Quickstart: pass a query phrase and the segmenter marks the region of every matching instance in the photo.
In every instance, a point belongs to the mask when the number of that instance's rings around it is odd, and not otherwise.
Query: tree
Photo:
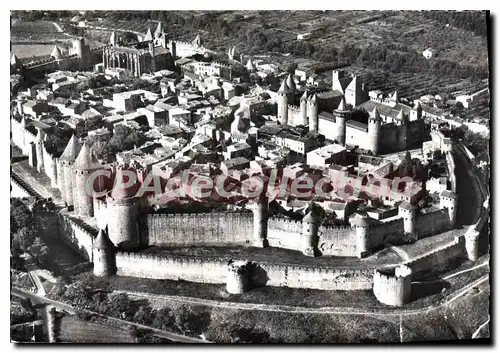
[[[154,312],[154,318],[152,324],[152,326],[162,330],[167,330],[172,329],[175,323],[175,319],[173,315],[172,310],[166,307],[158,310]]]
[[[25,227],[30,229],[34,224],[32,212],[29,209],[22,201],[16,198],[11,198],[10,203],[10,209],[11,219],[10,217],[11,225],[11,232],[17,231],[17,229]]]
[[[151,325],[153,320],[153,316],[151,307],[143,305],[141,305],[135,313],[133,317],[133,321],[142,324],[147,325]]]
[[[255,328],[247,328],[236,325],[231,330],[231,343],[271,343],[270,336],[268,332],[256,330]]]
[[[175,325],[178,329],[178,330],[184,334],[201,334],[203,330],[207,328],[210,323],[211,318],[209,312],[196,312],[191,308],[183,305],[179,307],[176,311],[175,316]]]
[[[77,282],[77,283],[71,285],[67,287],[65,292],[64,294],[64,298],[69,301],[76,306],[81,308],[86,306],[88,303],[89,295],[87,290],[82,284]]]

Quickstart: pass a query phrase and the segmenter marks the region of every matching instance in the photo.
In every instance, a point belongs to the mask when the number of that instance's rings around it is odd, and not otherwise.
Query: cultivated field
[[[47,41],[48,42],[58,40],[62,40],[69,39],[67,35],[58,31],[58,29],[52,22],[42,21],[30,22],[21,20],[17,20],[12,23],[11,30],[11,42],[16,42]]]
[[[116,327],[110,321],[100,322],[90,322],[81,320],[74,316],[65,316],[60,321],[60,328],[59,341],[66,343],[134,343],[135,339],[130,334],[126,328]]]

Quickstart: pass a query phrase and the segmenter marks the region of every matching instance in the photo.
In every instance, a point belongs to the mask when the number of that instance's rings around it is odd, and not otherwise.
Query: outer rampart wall
[[[75,250],[81,253],[85,258],[91,262],[93,261],[92,253],[93,245],[93,241],[97,233],[97,232],[88,228],[84,228],[80,225],[74,220],[68,216],[64,214],[59,214],[60,232],[62,239]]]
[[[11,192],[10,197],[17,198],[21,198],[28,197],[32,196],[27,189],[25,189],[22,185],[17,182],[11,177],[10,179],[11,183]]]
[[[311,267],[281,264],[258,263],[254,268],[251,283],[257,286],[282,286],[329,290],[367,290],[372,288],[373,269],[338,269]],[[147,254],[119,252],[116,257],[117,271],[118,275],[160,279],[181,280],[205,283],[225,283],[227,279],[227,261],[219,259],[206,259],[190,257],[163,257]]]
[[[205,244],[216,244],[220,245],[229,244],[248,244],[252,241],[253,223],[253,217],[251,213],[223,213],[216,212],[212,213],[174,214],[149,214],[146,216],[147,228],[147,243],[150,245],[182,245]]]
[[[433,274],[442,273],[452,268],[456,267],[456,265],[466,257],[465,242],[465,238],[463,236],[455,238],[454,243],[450,243],[420,257],[412,260],[406,263],[412,270],[413,278],[421,278],[432,273]]]

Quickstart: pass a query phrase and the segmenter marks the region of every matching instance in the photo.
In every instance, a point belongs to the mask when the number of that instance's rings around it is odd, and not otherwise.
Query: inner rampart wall
[[[400,218],[395,220],[372,226],[369,230],[369,246],[373,248],[388,243],[397,243],[403,238],[404,232],[404,222],[402,218]]]
[[[292,220],[290,219],[269,217],[268,221],[268,229],[267,236],[268,242],[270,247],[277,247],[295,250],[300,248],[300,239],[302,227],[302,222]]]
[[[253,217],[251,213],[230,213],[214,212],[212,213],[160,214],[149,214],[146,216],[147,232],[146,236],[148,245],[191,245],[195,244],[222,245],[228,245],[232,244],[237,245],[249,244],[252,240],[253,228]]]
[[[318,249],[321,251],[322,255],[337,256],[357,256],[356,247],[356,234],[355,229],[349,226],[339,227],[328,227],[322,226],[319,230],[319,236]]]
[[[446,230],[449,229],[449,215],[447,209],[441,209],[443,210],[438,210],[424,214],[418,215],[416,221],[415,228],[419,238],[422,238],[434,235]]]

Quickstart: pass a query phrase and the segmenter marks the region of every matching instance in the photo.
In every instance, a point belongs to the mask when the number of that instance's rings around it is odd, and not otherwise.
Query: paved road
[[[211,342],[204,340],[157,329],[156,328],[127,321],[107,316],[104,316],[109,320],[123,324],[135,326],[138,328],[150,331],[157,336],[170,340],[177,343],[211,343]],[[44,297],[41,297],[32,293],[13,287],[11,291],[11,294],[18,297],[30,299],[33,304],[48,304],[75,316],[78,310],[70,305]],[[90,313],[100,315],[100,314],[87,310],[80,310]]]

